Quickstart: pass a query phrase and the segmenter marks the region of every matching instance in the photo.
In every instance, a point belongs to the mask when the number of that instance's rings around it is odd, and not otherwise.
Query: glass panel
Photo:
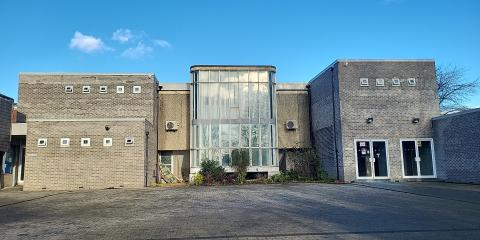
[[[370,159],[370,143],[367,141],[359,141],[356,143],[357,151],[357,161],[358,173],[359,177],[370,177],[372,176]]]
[[[227,71],[220,71],[219,74],[219,81],[222,82],[229,82],[228,73]]]
[[[211,125],[211,147],[219,147],[219,126],[217,125]]]
[[[252,155],[252,166],[260,166],[260,160],[259,149],[251,149]]]
[[[259,82],[268,82],[268,72],[264,71],[263,72],[259,72]]]
[[[230,166],[231,164],[231,159],[229,153],[230,152],[225,150],[223,151],[222,152],[222,166]]]
[[[249,118],[252,119],[258,119],[259,115],[258,102],[258,84],[256,83],[249,83],[249,94],[248,98],[249,114]]]
[[[261,125],[261,146],[264,147],[270,147],[270,129],[269,125]]]
[[[259,84],[258,100],[259,106],[260,118],[266,119],[270,118],[270,110],[269,112],[270,106],[268,87],[268,84],[262,83],[263,84]]]
[[[206,148],[210,147],[209,140],[209,135],[210,137],[209,130],[209,126],[207,125],[202,125],[201,128],[201,141],[200,145],[202,148]]]
[[[229,147],[230,136],[229,129],[229,125],[225,124],[224,125],[220,125],[221,127],[221,147]]]
[[[201,82],[208,82],[209,74],[209,72],[207,71],[199,71],[199,76],[198,81]]]
[[[252,129],[251,127],[251,136],[252,140],[251,145],[252,143],[251,147],[258,147],[259,145],[259,141],[258,143],[259,137],[259,129],[258,125],[251,125]]]
[[[268,149],[263,149],[261,150],[262,156],[262,166],[270,166],[271,164],[271,156],[270,151],[272,150]]]
[[[259,76],[258,72],[254,71],[250,71],[252,72],[249,72],[249,82],[256,83],[258,82],[258,76]]]
[[[241,133],[242,147],[249,147],[249,138],[250,140],[249,133],[249,125],[241,125]]]
[[[231,130],[230,128],[231,146],[233,147],[237,147],[239,146],[239,142],[240,138],[239,135],[240,125],[232,125],[230,126]]]
[[[210,82],[218,82],[219,74],[219,72],[217,71],[210,71],[210,76],[209,78]]]
[[[249,117],[249,113],[248,115],[249,109],[249,92],[248,83],[241,83],[239,84],[240,96],[240,118],[243,119],[248,119]]]
[[[373,142],[373,156],[375,159],[374,166],[375,172],[375,176],[380,177],[388,177],[387,160],[386,147],[386,143],[382,141],[378,141],[380,142]]]
[[[417,164],[415,160],[416,156],[415,143],[414,141],[402,141],[402,146],[403,160],[405,176],[416,176],[418,175],[417,170]]]
[[[166,165],[171,165],[172,161],[172,158],[171,153],[162,152],[161,155],[161,164]]]
[[[421,175],[428,176],[434,175],[433,170],[433,164],[432,153],[431,142],[429,141],[419,141],[417,142],[418,148],[418,152],[420,160],[420,171]]]

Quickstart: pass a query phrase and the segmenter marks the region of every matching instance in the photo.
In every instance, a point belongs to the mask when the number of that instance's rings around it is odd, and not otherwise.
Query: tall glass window
[[[274,96],[274,72],[257,70],[253,71],[248,70],[197,70],[192,73],[193,83],[193,91],[192,138],[192,167],[198,167],[203,160],[210,159],[216,160],[224,166],[229,166],[231,162],[231,154],[234,149],[245,148],[249,150],[251,166],[277,166],[275,154],[275,124],[273,100]]]

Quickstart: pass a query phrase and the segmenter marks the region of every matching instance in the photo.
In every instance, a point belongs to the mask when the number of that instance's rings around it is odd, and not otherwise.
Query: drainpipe
[[[148,157],[149,157],[148,153],[149,137],[149,133],[150,132],[146,131],[146,159],[145,170],[146,168],[145,173],[145,187],[149,186],[148,185],[148,170],[149,172],[148,165],[149,161]]]
[[[336,168],[336,180],[338,181],[340,180],[339,175],[339,165],[338,152],[337,143],[336,124],[336,116],[335,99],[334,80],[334,68],[332,67],[330,67],[331,76],[332,92],[332,100],[333,120],[333,127],[334,147],[335,152]]]
[[[164,87],[159,85],[157,91],[157,104],[158,102],[157,109],[157,122],[154,124],[157,124],[157,131],[156,135],[157,141],[157,150],[156,163],[156,167],[155,172],[156,170],[155,176],[155,180],[157,184],[160,183],[160,168],[158,154],[158,147],[160,139],[159,138],[159,129],[158,124],[160,112],[160,102],[159,104],[160,98],[160,92],[163,88]]]

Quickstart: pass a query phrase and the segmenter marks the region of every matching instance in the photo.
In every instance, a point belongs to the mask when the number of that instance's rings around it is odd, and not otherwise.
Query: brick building
[[[10,135],[11,129],[11,114],[13,102],[13,99],[4,95],[0,94],[0,188],[7,184],[4,183],[9,182],[9,178],[10,178],[9,174],[11,170],[12,166],[9,161],[8,163],[4,157],[10,146],[11,133]]]
[[[51,74],[20,73],[18,110],[26,115],[26,148],[24,174],[19,182],[26,190],[131,187],[149,186],[161,180],[161,172],[168,171],[179,181],[188,181],[200,168],[201,160],[215,159],[230,172],[231,152],[238,148],[248,149],[250,161],[249,172],[271,175],[289,167],[289,152],[296,148],[315,148],[319,155],[330,177],[346,181],[373,180],[418,180],[426,178],[436,179],[444,176],[436,169],[444,169],[435,161],[434,138],[432,127],[432,117],[439,115],[435,78],[435,64],[433,60],[337,60],[308,83],[277,83],[275,66],[243,66],[199,65],[190,67],[191,83],[158,83],[153,74]]]

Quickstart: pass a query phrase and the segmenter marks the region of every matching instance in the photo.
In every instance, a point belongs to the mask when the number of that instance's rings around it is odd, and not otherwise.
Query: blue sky
[[[274,0],[202,1],[62,1],[6,1],[0,1],[0,92],[17,99],[18,72],[153,72],[161,82],[189,82],[189,66],[197,64],[267,64],[277,66],[277,79],[281,82],[306,82],[336,59],[351,58],[435,58],[438,65],[455,65],[467,69],[466,77],[472,79],[480,77],[480,1],[471,0],[443,1],[391,0],[285,1]],[[472,106],[480,106],[480,91],[467,103]]]

